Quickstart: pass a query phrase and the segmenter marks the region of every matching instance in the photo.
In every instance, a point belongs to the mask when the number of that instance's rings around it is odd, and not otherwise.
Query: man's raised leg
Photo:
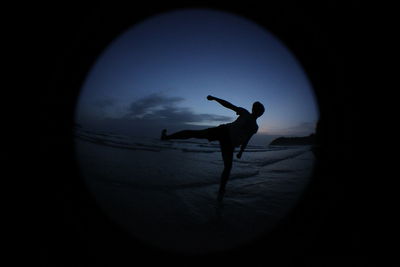
[[[167,132],[165,128],[162,132],[161,136],[161,140],[179,139],[183,139],[196,138],[203,139],[207,138],[207,134],[206,130],[185,130],[174,133],[170,135],[167,135]]]

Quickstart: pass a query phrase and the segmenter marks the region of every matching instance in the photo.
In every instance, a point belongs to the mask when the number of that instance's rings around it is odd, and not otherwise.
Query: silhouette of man
[[[163,130],[161,136],[161,140],[180,139],[196,138],[203,139],[207,139],[210,141],[219,141],[224,165],[224,169],[221,176],[220,182],[220,186],[218,194],[218,201],[221,202],[225,193],[225,187],[230,175],[233,159],[233,155],[235,147],[241,146],[237,156],[240,159],[251,137],[257,132],[258,128],[256,121],[256,119],[262,115],[265,110],[263,105],[259,102],[254,102],[252,108],[252,113],[250,113],[245,109],[241,107],[238,107],[222,99],[210,95],[206,97],[210,101],[216,101],[223,106],[236,112],[239,117],[234,122],[226,124],[222,124],[216,127],[209,128],[202,130],[184,130],[168,135],[166,129]]]

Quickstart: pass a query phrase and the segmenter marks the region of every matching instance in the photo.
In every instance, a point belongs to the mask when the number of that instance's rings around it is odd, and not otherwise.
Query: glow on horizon
[[[101,122],[101,118],[127,119],[128,110],[133,104],[142,103],[146,98],[149,110],[162,107],[181,115],[179,118],[195,118],[199,121],[181,121],[181,125],[216,126],[222,122],[202,120],[202,118],[215,118],[207,115],[212,114],[219,118],[237,118],[233,112],[224,108],[214,101],[207,101],[206,96],[210,94],[228,101],[251,111],[252,102],[259,101],[265,105],[266,111],[258,121],[260,134],[290,135],[311,133],[318,119],[318,109],[311,85],[296,58],[279,40],[265,29],[246,19],[229,13],[205,9],[189,9],[165,13],[152,17],[134,26],[112,42],[99,58],[88,76],[82,89],[77,108],[77,122],[85,125],[91,121]],[[159,103],[150,103],[149,96],[159,97]]]

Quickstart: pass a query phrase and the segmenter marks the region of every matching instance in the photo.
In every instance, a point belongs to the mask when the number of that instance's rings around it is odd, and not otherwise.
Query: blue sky
[[[171,12],[152,17],[132,27],[114,40],[96,61],[82,88],[76,112],[77,122],[85,126],[140,135],[146,134],[157,135],[162,128],[174,130],[215,126],[237,119],[235,113],[222,107],[216,101],[207,101],[206,96],[210,94],[250,110],[253,102],[259,101],[265,105],[266,111],[258,121],[260,134],[281,135],[306,135],[314,131],[315,124],[318,119],[318,109],[311,85],[300,64],[289,50],[274,36],[265,29],[249,20],[229,13],[204,9],[189,9]]]

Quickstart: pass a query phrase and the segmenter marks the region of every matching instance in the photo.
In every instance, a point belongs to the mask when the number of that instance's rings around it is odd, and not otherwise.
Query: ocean
[[[81,175],[93,196],[106,215],[135,238],[162,250],[194,254],[224,251],[248,244],[268,234],[295,206],[308,184],[312,174],[315,158],[309,146],[248,146],[241,159],[237,159],[235,155],[230,179],[227,184],[225,197],[222,203],[216,202],[220,176],[223,169],[223,163],[218,143],[194,139],[170,141],[161,141],[157,138],[141,138],[111,133],[91,131],[77,128],[75,134],[75,145],[76,155]]]

